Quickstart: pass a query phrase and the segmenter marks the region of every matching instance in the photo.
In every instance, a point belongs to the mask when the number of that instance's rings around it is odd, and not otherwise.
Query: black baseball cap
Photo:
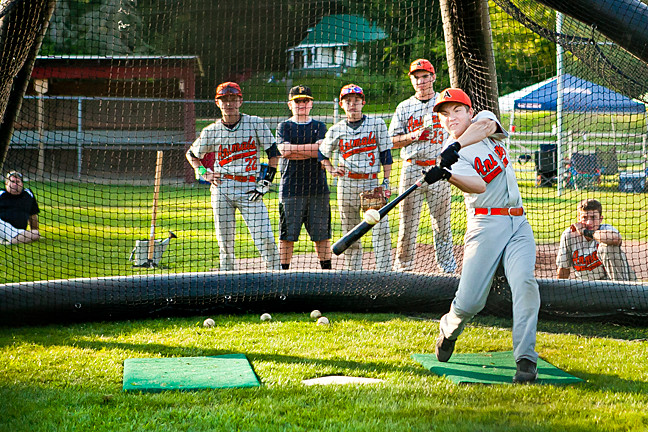
[[[291,88],[289,92],[289,101],[297,99],[309,99],[313,100],[312,92],[310,88],[302,85],[298,85]]]

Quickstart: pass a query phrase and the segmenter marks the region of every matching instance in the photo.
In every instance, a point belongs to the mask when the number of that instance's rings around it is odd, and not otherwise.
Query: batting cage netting
[[[644,0],[491,0],[327,0],[222,1],[104,0],[6,0],[0,7],[0,153],[4,187],[0,199],[0,323],[102,319],[244,311],[326,309],[424,312],[445,311],[452,300],[466,259],[473,259],[469,280],[490,279],[489,261],[517,259],[497,245],[509,225],[527,217],[536,242],[536,273],[544,317],[618,319],[637,325],[648,324],[647,201],[648,6]],[[439,168],[442,145],[451,143],[449,112],[432,112],[438,98],[455,98],[447,88],[463,88],[474,112],[489,110],[500,120],[493,155],[469,160],[470,146],[460,150],[461,162],[474,163],[475,175],[488,185],[512,165],[524,206],[479,207],[448,181],[421,182],[422,172]],[[497,269],[485,309],[490,313],[511,315],[510,281],[517,274]],[[479,217],[487,236],[464,254],[467,219]],[[344,236],[364,220],[374,225],[355,243]],[[389,212],[379,210],[407,190],[409,194]]]

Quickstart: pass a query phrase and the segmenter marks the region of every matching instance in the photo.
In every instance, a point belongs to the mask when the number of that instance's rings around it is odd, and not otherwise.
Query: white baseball
[[[311,319],[317,319],[321,317],[322,315],[320,311],[318,310],[313,310],[310,314]]]
[[[213,327],[215,326],[215,322],[213,319],[209,318],[206,318],[203,323],[203,327]]]
[[[268,313],[264,313],[260,316],[260,320],[263,321],[270,321],[272,318],[270,314]]]
[[[368,224],[373,225],[377,224],[380,220],[381,217],[379,211],[375,209],[368,209],[364,214],[364,219]]]
[[[317,320],[317,325],[328,325],[329,323],[328,317],[322,316]]]

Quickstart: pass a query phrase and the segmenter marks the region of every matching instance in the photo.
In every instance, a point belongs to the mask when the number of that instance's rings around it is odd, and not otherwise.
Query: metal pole
[[[557,43],[556,47],[557,63],[557,147],[557,156],[558,160],[557,173],[558,178],[557,191],[557,196],[561,196],[562,192],[562,183],[565,176],[563,161],[563,117],[562,113],[563,109],[563,49],[561,44],[562,40],[561,34],[563,21],[563,14],[557,11],[556,16],[556,23]]]
[[[334,108],[333,109],[333,123],[336,124],[339,120],[339,102],[338,98],[334,98],[333,103]]]
[[[82,132],[82,99],[80,96],[77,100],[77,178],[81,180],[82,168],[82,142],[81,138]]]

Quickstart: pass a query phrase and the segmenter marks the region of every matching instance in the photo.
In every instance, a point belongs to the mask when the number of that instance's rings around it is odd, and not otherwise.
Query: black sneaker
[[[447,338],[441,332],[436,342],[435,353],[438,361],[443,362],[447,362],[450,358],[453,352],[456,343],[456,339],[452,340]]]
[[[536,363],[528,359],[524,358],[517,361],[516,364],[517,370],[515,375],[513,378],[513,382],[522,384],[534,382],[537,378],[537,367]]]

